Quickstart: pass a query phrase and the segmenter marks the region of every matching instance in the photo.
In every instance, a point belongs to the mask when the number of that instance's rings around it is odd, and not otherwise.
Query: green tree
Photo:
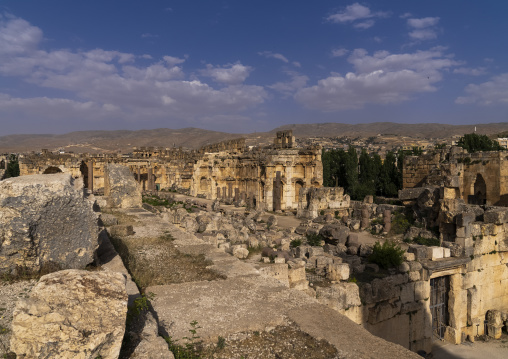
[[[9,157],[9,162],[5,171],[4,175],[2,179],[4,179],[12,177],[16,177],[20,175],[19,163],[17,157],[13,154],[12,153]]]
[[[506,149],[499,145],[498,141],[492,140],[486,135],[481,135],[474,133],[466,134],[462,137],[458,141],[457,145],[465,149],[470,153],[482,151],[501,151]]]

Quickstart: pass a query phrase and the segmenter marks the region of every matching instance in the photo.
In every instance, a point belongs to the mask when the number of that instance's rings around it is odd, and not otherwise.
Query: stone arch
[[[203,193],[207,193],[208,191],[208,180],[204,175],[200,180],[200,191]]]
[[[59,168],[55,166],[49,166],[44,170],[43,174],[49,174],[62,173],[63,171]]]

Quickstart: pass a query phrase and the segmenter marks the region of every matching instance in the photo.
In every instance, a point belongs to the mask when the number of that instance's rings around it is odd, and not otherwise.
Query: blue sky
[[[0,5],[0,135],[16,133],[62,133],[78,130],[97,130],[196,127],[237,133],[269,130],[284,124],[328,122],[359,123],[386,121],[405,123],[433,122],[455,124],[506,122],[508,117],[508,1],[436,0],[417,1],[403,0],[359,2],[322,0],[316,1],[283,0],[229,1],[156,0],[136,1],[1,0]]]

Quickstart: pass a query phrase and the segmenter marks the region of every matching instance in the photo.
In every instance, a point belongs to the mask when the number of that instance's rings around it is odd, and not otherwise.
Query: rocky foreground
[[[260,254],[233,253],[229,246],[206,242],[197,232],[200,223],[190,232],[163,214],[155,214],[140,208],[105,208],[112,203],[121,204],[129,201],[98,199],[86,195],[77,183],[66,174],[26,177],[1,183],[2,224],[0,255],[16,258],[13,262],[2,261],[1,273],[4,280],[0,286],[0,301],[8,307],[1,314],[0,353],[10,358],[164,358],[178,357],[182,351],[195,357],[234,358],[345,358],[418,357],[415,353],[374,336],[336,311],[322,304],[304,290],[289,289],[287,271],[280,277],[276,272],[283,267],[260,262]],[[52,263],[55,272],[43,276],[37,281],[16,281],[25,278],[35,278],[46,263]],[[26,193],[43,193],[44,203],[37,207],[27,198]],[[62,236],[68,236],[70,242],[76,241],[81,244],[75,248],[59,246]],[[101,221],[95,222],[97,205],[102,206]],[[116,178],[113,170],[109,179],[112,185],[125,180]],[[87,260],[68,260],[74,257]]]

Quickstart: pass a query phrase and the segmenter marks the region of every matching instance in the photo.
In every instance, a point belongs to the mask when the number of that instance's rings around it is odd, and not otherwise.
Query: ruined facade
[[[508,206],[508,152],[502,151],[468,153],[460,147],[453,147],[439,150],[420,156],[410,156],[405,159],[403,170],[403,188],[409,188],[433,185],[442,185],[450,188],[454,188],[457,193],[458,198],[462,198],[467,204],[483,204],[499,206]]]
[[[202,147],[199,151],[185,151],[181,149],[161,148],[135,148],[129,157],[102,155],[98,156],[65,154],[59,155],[52,154],[46,151],[41,154],[33,154],[20,157],[20,169],[21,175],[62,172],[69,173],[75,177],[83,176],[86,188],[99,193],[104,187],[104,167],[106,163],[118,163],[129,167],[136,179],[145,191],[166,190],[179,190],[191,195],[211,199],[218,199],[230,203],[242,201],[245,203],[250,201],[255,207],[270,210],[297,210],[300,188],[322,187],[322,174],[321,151],[320,147],[304,148],[295,148],[291,131],[284,131],[277,134],[274,145],[266,148],[246,148],[244,139],[230,140]]]

